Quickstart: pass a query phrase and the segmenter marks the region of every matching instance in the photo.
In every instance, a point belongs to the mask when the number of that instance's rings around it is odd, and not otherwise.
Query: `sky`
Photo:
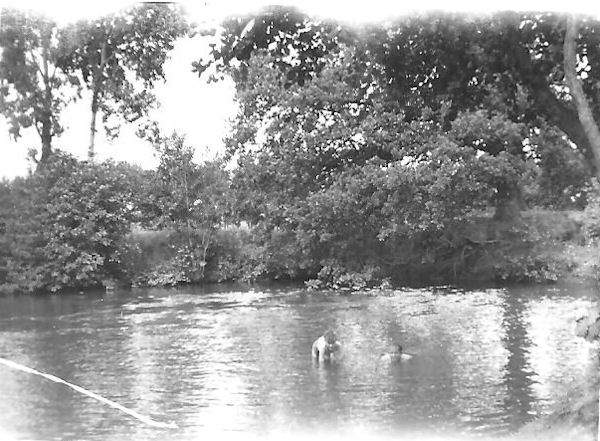
[[[233,83],[229,81],[208,84],[191,71],[191,63],[207,54],[209,41],[205,38],[188,39],[178,42],[165,66],[166,82],[157,85],[154,91],[162,106],[150,115],[158,121],[163,132],[168,134],[174,131],[185,136],[188,144],[196,148],[196,161],[210,159],[223,152],[223,139],[236,112]],[[294,1],[280,1],[275,3],[298,6],[318,16],[330,17],[349,22],[372,22],[416,11],[412,2],[373,0],[359,2],[350,0],[306,0],[302,2]],[[40,11],[54,18],[62,25],[84,18],[91,18],[117,11],[134,2],[111,0],[84,2],[24,0],[0,0],[0,6],[9,6]],[[135,126],[122,127],[120,136],[112,142],[106,139],[102,128],[98,127],[96,150],[98,159],[112,158],[137,164],[145,168],[153,168],[157,163],[153,148],[149,143],[136,137]],[[0,115],[0,178],[11,178],[26,174],[32,165],[27,158],[28,147],[39,148],[40,141],[35,129],[24,130],[22,137],[15,141],[8,136],[8,125]],[[89,136],[90,110],[90,98],[85,98],[66,108],[61,119],[66,128],[65,132],[53,141],[53,147],[70,152],[82,159],[86,157]],[[203,26],[215,26],[221,19],[230,14],[255,10],[272,2],[251,0],[191,1],[184,0],[183,3],[192,20]],[[600,15],[600,2],[544,0],[504,0],[501,4],[502,9],[515,10],[545,10],[564,11],[567,5],[570,12],[582,12]],[[480,13],[498,9],[498,2],[456,0],[450,4],[452,10]],[[448,9],[448,2],[443,0],[420,0],[418,9]]]

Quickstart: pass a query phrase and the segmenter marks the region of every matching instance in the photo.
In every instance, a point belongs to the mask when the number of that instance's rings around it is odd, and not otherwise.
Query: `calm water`
[[[392,291],[378,296],[363,294],[307,293],[300,289],[235,289],[212,291],[206,289],[146,290],[40,297],[0,298],[0,356],[55,375],[160,421],[174,421],[177,429],[157,429],[60,384],[0,365],[0,435],[17,439],[130,440],[198,440],[208,433],[252,435],[342,433],[439,436],[497,436],[510,433],[549,409],[570,382],[583,380],[593,372],[593,346],[574,335],[574,321],[595,299],[591,288],[541,287],[477,290],[459,290],[447,288]],[[337,329],[343,346],[343,358],[335,365],[315,366],[310,357],[311,342],[328,328]],[[417,355],[408,363],[394,366],[380,364],[378,355],[396,340],[403,342],[406,351]]]

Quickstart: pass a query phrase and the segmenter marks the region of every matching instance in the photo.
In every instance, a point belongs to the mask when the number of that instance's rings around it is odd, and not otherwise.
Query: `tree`
[[[525,123],[529,128],[540,127],[540,117],[566,134],[584,154],[595,174],[595,164],[592,148],[576,112],[563,88],[563,56],[564,18],[555,13],[507,13],[473,16],[435,12],[408,16],[384,25],[356,27],[318,20],[292,9],[265,9],[254,16],[237,17],[224,22],[225,31],[218,46],[212,51],[211,59],[194,64],[200,74],[212,64],[221,72],[231,72],[238,85],[245,82],[248,62],[259,50],[267,50],[273,57],[272,65],[284,71],[288,83],[304,84],[322,69],[325,55],[343,45],[354,47],[356,60],[379,77],[388,95],[395,98],[404,110],[406,120],[418,119],[423,105],[437,111],[445,107],[445,121],[448,125],[460,111],[470,111],[483,108],[503,112],[512,121]],[[586,78],[580,77],[594,115],[600,115],[600,94],[595,85],[600,79],[598,20],[587,18],[582,20],[581,39],[587,57]],[[363,87],[370,88],[369,82],[364,82]]]
[[[0,34],[0,46],[2,50],[0,61],[0,111],[8,120],[10,134],[16,139],[20,137],[22,129],[34,127],[41,138],[41,155],[37,164],[42,165],[48,161],[52,153],[52,141],[55,136],[59,136],[64,130],[59,117],[66,104],[73,98],[70,88],[74,80],[58,64],[62,49],[60,42],[60,31],[55,22],[41,15],[23,12],[13,9],[3,9],[1,13]]]
[[[335,37],[339,30],[335,23],[325,23],[311,18],[296,8],[284,6],[267,6],[260,14],[229,17],[223,23],[224,31],[221,35],[221,43],[214,45],[209,60],[200,60],[192,64],[195,71],[201,75],[212,66],[216,66],[216,75],[211,75],[212,80],[219,78],[219,74],[227,73],[228,67],[240,62],[243,67],[255,52],[268,49],[274,58],[273,62],[287,73],[287,84],[297,83],[302,85],[324,66],[323,59],[329,51],[336,48],[337,44]],[[245,70],[234,71],[237,85],[246,81]]]
[[[496,238],[512,234],[507,230],[523,208],[523,185],[548,178],[554,159],[569,156],[572,148],[565,135],[576,141],[579,152],[588,159],[591,151],[564,85],[563,50],[564,22],[554,14],[501,14],[473,17],[438,13],[407,17],[385,25],[356,28],[315,19],[291,9],[271,8],[259,14],[227,20],[220,44],[215,46],[210,58],[194,65],[199,74],[215,68],[209,80],[228,74],[234,79],[240,110],[227,144],[228,154],[239,161],[233,179],[240,214],[266,241],[283,231],[304,268],[316,268],[337,276],[343,268],[367,276],[375,266],[385,274],[408,274],[422,268],[429,274],[445,269],[445,278],[467,268]],[[470,236],[464,229],[479,212],[494,205],[495,217],[478,237]],[[598,112],[594,61],[590,57],[588,77],[582,78],[594,112]],[[597,22],[588,19],[582,31],[588,53],[595,51]],[[564,178],[564,187],[587,183]],[[528,226],[520,224],[515,230],[524,237]],[[556,155],[556,149],[565,149],[565,155]]]
[[[285,73],[273,66],[272,55],[258,52],[246,65],[247,82],[239,87],[236,97],[241,108],[226,143],[228,154],[237,160],[238,167],[233,171],[233,187],[237,196],[237,212],[242,219],[250,223],[266,242],[281,233],[285,234],[299,273],[326,271],[329,276],[345,269],[367,277],[373,267],[398,276],[410,273],[409,268],[425,263],[441,267],[440,260],[452,260],[464,244],[447,239],[446,234],[468,219],[473,210],[495,205],[499,219],[506,217],[507,203],[519,187],[526,161],[523,142],[525,125],[508,120],[504,114],[483,111],[461,112],[448,128],[444,128],[443,114],[424,107],[419,118],[406,121],[403,107],[380,86],[377,77],[368,75],[355,60],[353,48],[341,46],[339,53],[330,52],[319,74],[302,86],[287,83]],[[371,88],[361,87],[367,81]]]
[[[600,130],[597,125],[590,105],[586,96],[581,82],[578,77],[577,62],[577,51],[576,38],[578,34],[578,21],[571,13],[567,17],[567,24],[564,42],[564,65],[565,79],[577,111],[578,116],[589,143],[596,171],[600,175]]]
[[[118,135],[119,119],[131,123],[147,115],[149,111],[156,103],[155,96],[150,92],[157,80],[165,80],[163,67],[169,52],[174,46],[175,41],[189,32],[190,28],[178,7],[168,4],[147,4],[133,7],[120,13],[106,16],[94,20],[82,21],[70,26],[64,31],[64,42],[66,49],[58,61],[61,68],[70,73],[79,75],[91,95],[91,118],[88,157],[93,160],[97,113],[101,111],[104,125],[109,136],[113,137]],[[115,120],[112,124],[108,121],[111,117]]]
[[[494,198],[495,212],[495,218],[501,220],[514,220],[518,218],[521,210],[524,206],[519,175],[523,173],[526,156],[524,149],[524,140],[528,135],[525,124],[512,122],[502,113],[479,110],[471,112],[460,112],[451,124],[450,136],[457,144],[463,146],[469,146],[477,151],[486,153],[494,158],[498,169],[494,169],[492,183],[496,190]]]
[[[582,152],[574,147],[559,129],[542,124],[539,132],[529,138],[531,144],[536,146],[535,155],[537,166],[533,171],[537,173],[533,190],[529,188],[529,194],[524,195],[530,204],[561,210],[574,208],[583,209],[589,201],[589,195],[591,188],[591,178],[590,169]]]
[[[578,116],[593,153],[593,157],[597,173],[600,174],[600,132],[591,107],[581,81],[581,75],[578,71],[578,61],[576,40],[578,33],[578,19],[570,13],[567,18],[566,31],[564,41],[564,70],[566,83],[577,110]],[[600,314],[597,308],[590,310],[587,316],[580,318],[577,322],[577,334],[589,341],[598,341],[600,337]],[[598,438],[600,441],[600,389],[598,399]],[[584,49],[584,55],[586,59],[589,54]],[[583,57],[579,59],[581,63]]]
[[[216,230],[223,225],[230,209],[229,190],[229,182],[227,174],[218,161],[208,162],[198,166],[193,160],[194,150],[185,144],[185,139],[175,133],[167,138],[163,138],[157,148],[160,161],[156,175],[157,181],[154,190],[158,216],[156,226],[164,229],[173,228],[184,242],[181,249],[190,281],[203,280],[209,250],[214,243]]]
[[[120,278],[125,267],[122,257],[124,240],[129,232],[133,218],[134,189],[131,170],[128,165],[109,162],[98,164],[79,161],[57,150],[38,172],[26,178],[19,178],[10,185],[10,217],[3,213],[0,217],[5,223],[6,257],[6,283],[18,291],[31,292],[46,291],[55,292],[66,288],[77,289],[102,285],[106,278]]]

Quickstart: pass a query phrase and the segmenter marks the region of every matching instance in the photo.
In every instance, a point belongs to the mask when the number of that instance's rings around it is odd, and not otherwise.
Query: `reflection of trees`
[[[534,401],[532,387],[533,381],[532,376],[533,372],[529,364],[528,356],[531,343],[527,333],[527,325],[524,315],[526,308],[526,300],[519,296],[509,292],[504,296],[502,322],[505,332],[502,341],[508,353],[508,358],[504,370],[504,379],[503,383],[506,388],[506,395],[504,401],[508,421],[508,425],[512,428],[520,426],[532,419],[531,414]]]
[[[485,426],[496,426],[502,417],[497,405],[505,396],[502,374],[505,360],[501,340],[504,333],[502,326],[502,311],[497,292],[448,292],[433,296],[432,301],[436,306],[436,313],[427,319],[430,324],[430,339],[438,343],[438,347],[432,346],[428,352],[443,369],[439,372],[432,372],[432,379],[436,384],[435,396],[424,396],[424,399],[431,403],[437,417],[441,419],[439,426],[451,427],[453,423],[460,427],[478,430]],[[423,368],[417,376],[422,377]]]

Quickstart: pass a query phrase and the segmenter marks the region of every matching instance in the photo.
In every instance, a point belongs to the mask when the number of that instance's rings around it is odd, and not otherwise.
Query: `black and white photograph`
[[[600,3],[530,0],[497,2],[286,1],[232,0],[164,2],[0,0],[0,441],[189,441],[215,439],[253,440],[600,441]]]

